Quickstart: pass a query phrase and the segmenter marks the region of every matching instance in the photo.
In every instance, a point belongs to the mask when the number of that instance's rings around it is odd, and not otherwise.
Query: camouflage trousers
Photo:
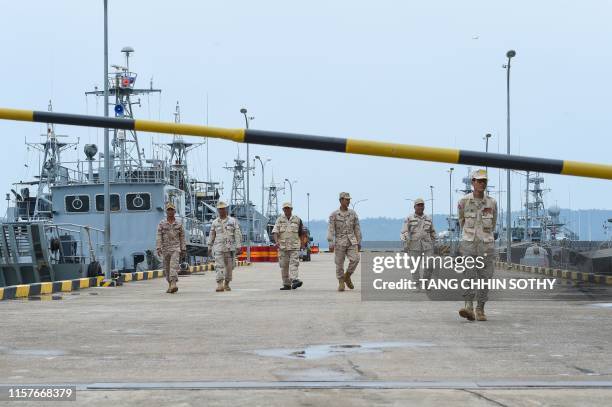
[[[180,250],[175,250],[170,252],[162,252],[163,268],[164,275],[168,282],[178,282],[178,276],[180,257]]]
[[[215,252],[215,262],[216,280],[217,282],[225,280],[232,281],[232,274],[234,267],[234,251],[226,251],[222,252]]]
[[[299,250],[284,250],[280,249],[279,252],[279,263],[281,270],[281,274],[282,280],[284,285],[290,285],[292,280],[298,279],[299,255]]]
[[[419,268],[412,273],[412,280],[418,281],[421,277],[421,270],[422,272],[422,278],[426,279],[430,279],[432,276],[433,267],[431,265],[434,261],[430,260],[430,267],[425,267],[426,257],[435,255],[433,249],[427,250],[411,250],[405,249],[409,256],[413,258],[422,257],[421,263],[419,263]]]
[[[465,241],[460,241],[460,252],[462,256],[481,257],[485,267],[479,268],[477,261],[474,268],[469,269],[467,267],[463,273],[463,279],[478,280],[484,280],[492,278],[494,273],[494,242],[488,243],[480,241],[475,241],[471,242]],[[484,302],[488,301],[488,287],[476,290],[472,289],[465,289],[463,293],[465,301],[473,301],[475,298],[477,302]]]
[[[336,269],[336,275],[338,279],[343,278],[344,272],[344,262],[347,257],[349,261],[346,271],[350,274],[354,273],[358,264],[360,260],[360,257],[357,245],[352,245],[350,246],[337,246],[334,248]]]

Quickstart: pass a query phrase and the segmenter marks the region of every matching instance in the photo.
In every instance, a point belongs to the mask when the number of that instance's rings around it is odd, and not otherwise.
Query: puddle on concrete
[[[60,300],[64,299],[65,298],[61,295],[57,294],[44,294],[40,295],[37,295],[25,297],[16,298],[11,301],[20,301],[22,302],[35,301]],[[68,298],[70,297],[65,297]]]
[[[590,304],[588,305],[592,307],[607,308],[612,308],[612,303],[596,303],[594,304]]]
[[[433,346],[433,344],[424,342],[364,342],[366,343],[354,344],[313,345],[302,349],[289,349],[283,348],[256,350],[252,352],[260,356],[275,357],[294,359],[318,359],[348,354],[363,353],[380,353],[389,348],[416,348]]]

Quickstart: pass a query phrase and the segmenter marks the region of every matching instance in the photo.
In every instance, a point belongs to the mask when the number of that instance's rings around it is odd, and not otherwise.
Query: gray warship
[[[7,196],[8,206],[6,216],[0,224],[0,287],[5,286],[71,279],[101,275],[104,264],[103,246],[104,208],[103,186],[105,174],[103,155],[95,144],[86,144],[83,149],[84,157],[74,162],[64,161],[61,153],[70,148],[78,149],[79,143],[66,143],[50,123],[42,143],[26,143],[41,152],[40,172],[33,181],[18,181]],[[181,136],[174,136],[171,143],[156,146],[158,151],[154,158],[146,158],[135,131],[112,130],[112,144],[110,176],[111,191],[110,200],[111,215],[112,271],[121,273],[150,269],[157,265],[154,254],[157,224],[165,216],[164,207],[166,202],[173,202],[186,231],[188,263],[204,262],[208,254],[206,238],[216,211],[215,207],[222,190],[218,182],[198,180],[190,176],[188,159],[189,151],[200,146],[186,142]],[[150,87],[136,88],[137,74],[130,70],[129,63],[133,48],[123,47],[125,66],[113,65],[114,71],[108,75],[109,92],[116,116],[134,118],[134,106],[141,104],[135,97],[162,92],[150,83]],[[97,97],[103,96],[103,91],[96,89],[85,94]],[[180,108],[177,102],[175,120],[180,122]]]
[[[517,218],[511,229],[512,243],[511,262],[531,266],[548,267],[589,273],[606,274],[612,274],[612,241],[601,241],[581,240],[579,235],[561,218],[561,210],[556,203],[546,208],[544,196],[550,189],[543,188],[544,178],[540,173],[525,173],[525,185],[523,207],[522,213]],[[504,239],[497,251],[502,259],[507,258]],[[506,236],[505,229],[500,223],[498,227],[502,238]]]

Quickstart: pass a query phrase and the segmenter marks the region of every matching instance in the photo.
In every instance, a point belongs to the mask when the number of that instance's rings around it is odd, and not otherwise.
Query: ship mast
[[[131,47],[127,46],[122,48],[121,52],[125,54],[125,66],[117,65],[111,65],[115,72],[110,73],[107,78],[109,95],[114,97],[113,107],[116,117],[134,118],[134,106],[141,106],[141,100],[133,97],[155,93],[161,93],[161,89],[154,89],[151,81],[150,88],[136,88],[137,73],[131,71],[129,66],[130,60],[130,56],[135,50]],[[116,176],[121,181],[128,179],[131,173],[136,170],[142,170],[143,166],[144,153],[140,148],[137,132],[133,130],[127,130],[115,129],[113,132],[113,138],[112,143],[113,153],[112,158],[118,159],[119,163]],[[86,92],[86,95],[104,96],[104,92],[97,90]]]
[[[268,192],[268,203],[266,212],[266,216],[269,220],[270,225],[275,223],[276,219],[279,215],[278,200],[278,192],[283,191],[285,186],[279,187],[280,184],[276,184],[272,174],[272,179],[269,187],[267,188]]]
[[[25,144],[43,153],[43,158],[39,176],[38,177],[38,187],[34,210],[33,217],[51,217],[52,213],[51,187],[59,182],[68,182],[68,173],[62,173],[63,168],[61,158],[61,152],[77,145],[79,143],[64,143],[58,141],[58,137],[66,137],[64,136],[56,135],[54,124],[47,123],[47,132],[41,136],[46,138],[44,143],[27,143]],[[50,113],[53,109],[51,99],[48,105],[48,110]]]
[[[246,179],[245,175],[248,170],[245,165],[245,160],[243,160],[238,157],[238,158],[234,160],[234,166],[227,166],[223,167],[233,173],[232,186],[230,198],[230,204],[234,213],[233,216],[240,219],[247,219],[247,212],[246,183]]]
[[[196,188],[197,181],[191,179],[188,168],[188,152],[206,143],[186,143],[181,135],[174,134],[172,143],[165,145],[170,149],[169,166],[171,168],[170,179],[172,184],[177,188],[185,191],[186,212],[185,216],[197,217]],[[175,118],[175,123],[181,123],[181,118],[180,105],[178,101],[177,102],[174,114]]]

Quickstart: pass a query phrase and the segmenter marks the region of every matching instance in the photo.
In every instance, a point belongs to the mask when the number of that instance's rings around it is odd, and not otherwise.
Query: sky
[[[109,64],[124,64],[121,48],[128,45],[135,49],[129,66],[138,73],[138,85],[162,88],[161,96],[143,97],[136,118],[171,121],[178,100],[183,122],[235,128],[245,125],[239,108],[245,107],[254,118],[251,128],[484,151],[484,135],[491,132],[489,151],[506,152],[506,50],[517,50],[511,69],[511,150],[513,154],[610,164],[612,32],[610,1],[424,1],[241,1],[109,1]],[[84,93],[103,84],[103,0],[2,1],[0,28],[2,60],[0,67],[0,106],[45,111],[50,99],[57,112],[103,115],[103,102]],[[429,196],[433,184],[435,213],[448,213],[451,203],[448,168],[453,167],[452,204],[455,208],[461,180],[469,171],[465,166],[251,145],[249,154],[271,159],[265,169],[265,183],[297,180],[293,187],[294,214],[323,220],[337,207],[339,191],[351,192],[361,217],[403,217],[412,209],[410,199]],[[38,172],[38,152],[27,150],[24,141],[40,141],[46,127],[40,124],[0,121],[3,146],[0,150],[0,184],[8,193],[13,182],[29,179]],[[546,203],[573,209],[611,209],[612,188],[609,181],[545,174]],[[239,154],[246,156],[246,145],[211,139],[208,146],[210,177],[224,184],[223,199],[229,199],[232,173],[222,168]],[[67,153],[67,159],[83,159],[82,144],[103,142],[102,130],[58,125],[56,132],[81,141],[80,149]],[[193,150],[190,161],[196,176],[207,178],[206,147]],[[524,176],[512,175],[512,206],[515,211],[524,199]],[[261,206],[261,173],[259,163],[251,180],[251,200]],[[168,142],[168,136],[139,134],[148,151],[152,142]],[[506,191],[497,170],[490,170],[491,186]],[[290,198],[288,189],[279,195],[279,203]],[[0,214],[6,211],[6,201],[0,201]]]

